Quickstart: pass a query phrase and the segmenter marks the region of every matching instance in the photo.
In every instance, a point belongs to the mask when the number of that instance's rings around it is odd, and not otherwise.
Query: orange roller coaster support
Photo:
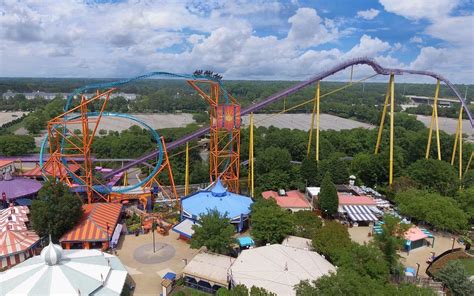
[[[52,119],[48,123],[48,134],[50,157],[47,162],[43,165],[43,173],[49,173],[54,178],[65,182],[70,186],[75,186],[82,187],[87,195],[87,199],[89,203],[98,198],[107,201],[106,197],[94,189],[93,178],[93,170],[91,158],[91,149],[94,137],[96,133],[109,98],[114,89],[110,89],[102,93],[98,91],[91,99],[81,94],[80,102],[78,105]],[[97,116],[93,118],[88,117],[89,108],[95,103],[99,103],[100,109]],[[72,131],[78,129],[82,132],[78,135]],[[82,162],[75,161],[74,158],[81,158]],[[69,168],[63,163],[63,159],[67,161]],[[65,147],[61,148],[61,143],[65,143]],[[69,170],[74,166],[78,170]],[[75,180],[70,180],[71,174]],[[72,184],[77,181],[81,184]],[[79,113],[78,117],[73,115]]]
[[[171,200],[174,199],[179,205],[179,196],[177,193],[176,189],[173,175],[164,139],[161,137],[163,148],[164,153],[163,156],[163,161],[160,167],[156,173],[143,187],[147,189],[151,190],[155,185],[159,187],[161,191],[167,198]],[[170,189],[169,192],[166,191],[159,178],[159,177],[166,169],[168,176]]]
[[[215,81],[205,80],[189,80],[188,83],[210,104],[210,182],[213,182],[220,178],[228,188],[229,191],[239,193],[240,151],[240,126],[241,122],[240,111],[240,106],[233,97],[227,94],[227,100],[223,102],[222,101],[224,95],[221,91],[219,83]]]

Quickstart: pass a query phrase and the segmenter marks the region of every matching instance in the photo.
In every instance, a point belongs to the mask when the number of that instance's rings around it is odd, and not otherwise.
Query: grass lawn
[[[469,258],[471,259],[460,259],[460,261],[464,266],[468,274],[473,275],[474,275],[474,258]]]

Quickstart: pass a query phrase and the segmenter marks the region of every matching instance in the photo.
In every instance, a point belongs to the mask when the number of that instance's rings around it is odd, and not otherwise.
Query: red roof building
[[[62,236],[60,240],[61,244],[65,249],[78,248],[90,249],[91,248],[100,248],[104,249],[108,248],[109,242],[112,237],[114,231],[121,213],[122,205],[113,203],[96,203],[92,204],[87,204],[83,205],[83,215],[79,223],[71,230]]]
[[[288,209],[294,212],[302,210],[312,210],[311,203],[306,199],[305,195],[297,190],[288,191],[283,194],[279,194],[278,192],[272,191],[268,191],[262,192],[262,197],[266,199],[273,198],[276,202],[281,208]]]
[[[39,236],[33,231],[27,229],[29,209],[25,206],[10,206],[9,208],[0,210],[0,269],[13,266],[21,262],[34,255],[35,255],[35,248],[38,244],[40,240]]]
[[[357,196],[344,194],[338,192],[339,204],[339,206],[350,205],[360,205],[371,206],[375,206],[377,205],[375,201],[370,197],[363,195]]]

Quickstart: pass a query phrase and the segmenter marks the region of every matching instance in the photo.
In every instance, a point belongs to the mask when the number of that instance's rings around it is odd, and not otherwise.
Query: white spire
[[[44,248],[41,252],[41,258],[44,260],[45,264],[50,266],[55,265],[59,263],[61,259],[63,250],[61,246],[59,245],[53,244],[51,238],[51,234],[49,237],[50,240],[49,245]]]

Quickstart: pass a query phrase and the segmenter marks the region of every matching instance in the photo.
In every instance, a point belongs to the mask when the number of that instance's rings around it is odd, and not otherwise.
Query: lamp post
[[[108,250],[110,246],[109,231],[109,226],[108,222],[106,222],[106,226],[107,238],[107,248]]]
[[[155,243],[155,236],[156,222],[155,218],[153,218],[152,227],[153,243],[153,250],[154,254],[156,252]]]

